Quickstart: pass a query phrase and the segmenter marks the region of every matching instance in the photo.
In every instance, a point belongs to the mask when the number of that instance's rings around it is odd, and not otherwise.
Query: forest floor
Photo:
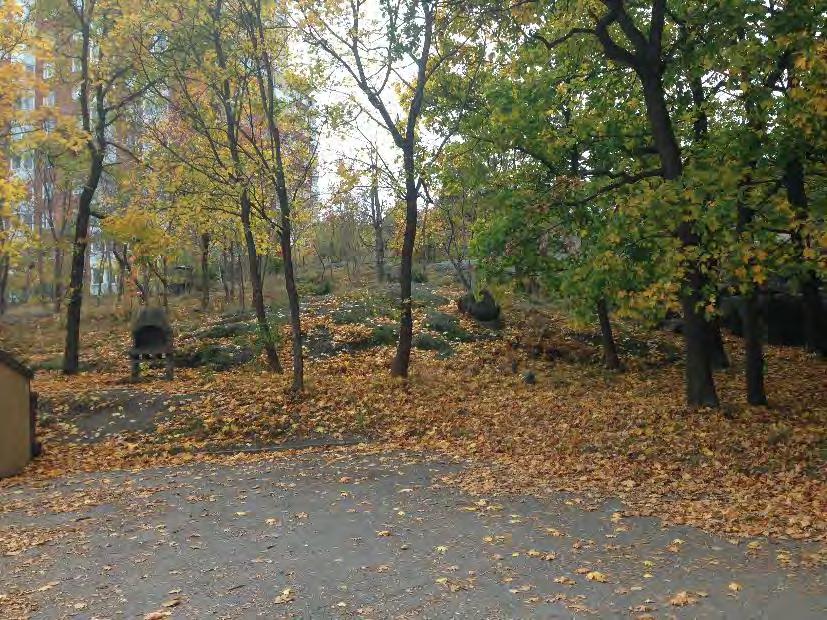
[[[197,312],[194,301],[180,300],[172,309],[180,367],[173,381],[164,381],[162,369],[149,369],[139,383],[128,382],[129,310],[88,304],[83,330],[82,373],[71,378],[60,375],[61,321],[43,312],[15,311],[0,324],[0,342],[39,369],[33,386],[40,394],[44,454],[21,475],[0,482],[0,533],[21,576],[36,568],[37,545],[75,545],[92,553],[106,542],[89,534],[86,511],[109,510],[108,523],[146,524],[148,520],[120,513],[131,497],[120,470],[139,471],[150,488],[166,489],[161,502],[172,515],[185,507],[183,498],[208,494],[201,481],[230,466],[221,476],[257,476],[283,460],[271,450],[304,448],[324,463],[330,456],[392,451],[439,458],[457,465],[414,464],[415,477],[437,477],[440,487],[455,486],[462,495],[433,491],[436,504],[449,496],[455,507],[434,509],[433,520],[455,518],[460,504],[487,518],[494,512],[499,518],[562,503],[581,514],[584,530],[567,532],[566,553],[584,544],[613,547],[612,532],[586,528],[586,520],[607,517],[613,527],[641,528],[674,558],[669,570],[684,570],[683,553],[695,558],[713,548],[777,580],[796,572],[813,588],[807,601],[823,610],[827,492],[827,363],[794,348],[767,348],[769,408],[743,406],[741,341],[727,338],[733,366],[715,376],[724,405],[720,411],[688,411],[683,405],[679,336],[628,325],[618,326],[618,340],[626,371],[614,374],[600,368],[597,335],[572,325],[557,311],[523,302],[507,304],[503,326],[483,326],[457,314],[452,288],[420,283],[415,289],[417,339],[409,382],[391,380],[387,370],[394,348],[396,319],[391,288],[362,287],[328,296],[306,296],[303,330],[306,334],[307,392],[299,399],[288,393],[289,377],[264,372],[251,315],[238,309]],[[630,559],[628,565],[612,565],[605,593],[600,579],[570,576],[594,593],[565,594],[558,601],[612,612],[662,604],[676,614],[669,598],[685,592],[692,605],[711,605],[708,610],[754,601],[769,582],[746,574],[731,588],[675,579],[658,585],[657,597],[605,595],[633,585],[618,576],[640,566]],[[465,573],[430,585],[429,595],[458,594],[446,610],[462,612]],[[293,613],[349,615],[317,606],[325,595],[311,588]],[[462,553],[471,558],[491,536],[480,523],[469,529]],[[658,517],[664,525],[695,526],[718,538],[684,528],[656,535],[661,527],[642,517]],[[500,609],[505,617],[520,611],[483,596],[480,609]],[[328,505],[348,486],[319,488]],[[377,615],[413,613],[414,607],[378,607]],[[551,589],[533,595],[518,584],[519,598],[555,598]],[[44,600],[30,580],[17,582],[32,598]],[[36,511],[43,523],[18,519],[21,510]],[[289,361],[289,330],[283,325],[282,356]],[[238,481],[223,488],[229,498],[245,490]],[[322,465],[292,476],[325,476]],[[494,555],[535,558],[518,548]],[[383,491],[378,488],[364,500],[379,506]],[[490,573],[493,565],[472,564],[462,569]],[[366,538],[369,526],[362,523],[350,538]],[[405,568],[420,574],[425,555]],[[568,576],[549,565],[543,578]],[[272,310],[274,323],[284,323],[284,309]],[[701,569],[723,560],[715,550]],[[612,551],[625,555],[643,539]],[[739,590],[749,582],[757,586],[749,596]],[[425,546],[451,547],[426,537]],[[398,589],[405,580],[388,569]],[[291,490],[290,506],[304,495]],[[539,540],[528,539],[544,555]],[[155,599],[137,597],[142,606]]]

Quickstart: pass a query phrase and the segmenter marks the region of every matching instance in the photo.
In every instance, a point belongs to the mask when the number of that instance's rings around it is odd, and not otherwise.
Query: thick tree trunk
[[[824,326],[823,325],[825,311],[820,293],[821,283],[817,273],[813,269],[807,268],[804,272],[801,283],[801,289],[804,314],[804,330],[805,348],[811,352],[827,355],[827,342],[823,341]],[[786,164],[783,178],[788,200],[795,212],[797,222],[800,226],[806,221],[809,215],[809,204],[806,189],[803,164],[799,157],[792,157]],[[796,229],[792,236],[792,240],[799,262],[805,262],[804,255],[809,241]]]
[[[802,284],[802,298],[804,318],[804,324],[805,346],[808,351],[822,355],[827,357],[827,344],[824,337],[825,328],[823,322],[827,319],[820,291],[821,282],[816,273],[810,269],[807,273],[805,280]]]
[[[282,369],[271,331],[267,319],[264,302],[257,250],[251,226],[251,206],[246,190],[241,196],[241,217],[249,266],[253,305],[256,316],[260,334],[270,370],[281,374]]]
[[[209,267],[209,256],[210,234],[206,232],[201,234],[201,275],[202,279],[201,288],[201,309],[205,312],[209,305],[210,288]]]
[[[401,312],[400,331],[396,354],[391,366],[391,374],[395,376],[404,377],[408,376],[413,333],[412,312],[412,265],[417,223],[417,191],[415,183],[414,154],[412,144],[407,144],[404,149],[404,165],[406,177],[406,208],[405,225],[401,258],[400,279]]]
[[[741,297],[740,309],[745,347],[745,371],[747,402],[751,405],[766,405],[767,401],[764,384],[763,330],[757,293],[753,291]]]
[[[681,304],[685,322],[684,330],[686,397],[687,404],[693,407],[706,406],[717,407],[719,403],[710,364],[708,328],[703,312],[699,307],[702,303],[702,292],[705,279],[698,264],[685,265],[686,272],[681,294]],[[662,80],[659,75],[649,72],[638,72],[642,83],[650,128],[660,159],[664,179],[673,181],[682,177],[683,167],[679,146],[677,142],[666,102]],[[697,236],[692,229],[692,222],[683,222],[676,230],[676,234],[685,248],[697,245]]]
[[[91,204],[103,170],[103,153],[99,151],[93,153],[89,176],[79,198],[78,209],[76,220],[68,294],[66,334],[63,365],[63,374],[76,374],[79,368],[80,326],[88,242],[89,223],[91,214]]]
[[[725,348],[719,319],[717,318],[707,321],[708,337],[708,348],[710,359],[710,365],[713,370],[722,370],[728,368],[730,364]]]
[[[610,370],[619,370],[621,366],[614,337],[607,305],[606,300],[602,298],[597,302],[597,310],[601,331],[601,338],[604,362],[604,366]]]

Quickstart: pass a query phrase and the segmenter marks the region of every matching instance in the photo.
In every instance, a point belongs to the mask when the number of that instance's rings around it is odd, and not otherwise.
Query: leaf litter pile
[[[366,440],[386,448],[437,451],[475,463],[454,481],[473,493],[570,491],[594,497],[619,496],[632,514],[649,515],[731,536],[765,536],[824,542],[827,537],[827,467],[827,364],[795,348],[767,347],[769,408],[743,406],[741,340],[728,340],[733,367],[716,375],[724,407],[719,411],[690,411],[683,406],[680,344],[674,335],[623,329],[619,340],[626,370],[619,374],[602,371],[592,337],[570,329],[559,315],[509,307],[504,328],[488,329],[458,315],[447,297],[436,295],[417,306],[414,332],[425,333],[413,353],[410,381],[389,379],[394,317],[389,313],[353,312],[355,297],[312,298],[303,319],[303,331],[308,335],[307,392],[299,398],[289,394],[289,376],[266,373],[256,355],[245,363],[177,369],[174,382],[162,381],[160,370],[150,370],[142,383],[128,384],[128,321],[112,325],[91,324],[84,335],[86,371],[68,378],[53,370],[39,370],[34,384],[46,412],[42,432],[46,452],[22,474],[27,480],[78,471],[146,467],[217,457],[209,452],[266,447],[303,440]],[[3,341],[43,369],[60,351],[59,327],[52,318],[29,319],[31,329],[2,332]],[[153,427],[144,430],[126,429],[88,443],[79,441],[77,427],[83,417],[98,413],[127,420],[136,416],[130,405],[136,401],[155,402]],[[194,346],[216,336],[230,340],[233,350],[256,350],[251,329],[226,329],[226,317],[196,317],[198,330],[179,329],[178,347]],[[541,320],[543,348],[554,355],[533,355],[537,320]],[[289,331],[283,326],[281,355],[289,361]],[[313,342],[320,333],[326,340],[320,354]],[[244,458],[268,458],[265,453]]]

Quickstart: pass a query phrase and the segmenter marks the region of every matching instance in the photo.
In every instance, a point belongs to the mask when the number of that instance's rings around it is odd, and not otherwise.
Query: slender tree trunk
[[[64,374],[76,374],[79,368],[80,330],[81,313],[84,289],[85,271],[87,255],[89,224],[91,213],[91,204],[103,170],[103,152],[95,151],[92,155],[92,159],[89,176],[79,198],[78,209],[76,220],[68,295],[66,335],[64,352],[63,369]]]
[[[292,387],[293,391],[298,392],[302,391],[304,386],[302,340],[299,297],[296,285],[292,253],[290,217],[288,209],[281,207],[282,214],[280,238],[282,255],[284,266],[285,287],[287,292],[290,317],[292,344],[293,380]]]
[[[763,330],[757,293],[753,290],[743,296],[740,303],[740,311],[742,322],[745,347],[745,371],[747,402],[751,405],[767,405],[764,382]]]
[[[222,252],[220,266],[220,274],[224,293],[225,303],[229,304],[232,299],[229,280],[230,276],[230,270],[228,266],[228,260],[226,247],[222,247]]]
[[[162,287],[162,297],[163,307],[168,310],[168,262],[166,257],[162,257],[162,273],[163,273],[161,285]]]
[[[53,310],[56,315],[60,312],[63,299],[63,252],[59,247],[55,247],[54,252],[53,277],[54,281],[53,288]]]
[[[9,270],[9,257],[3,254],[0,258],[0,315],[6,314],[7,306],[7,290]]]
[[[201,277],[202,275],[201,307],[202,311],[206,311],[209,305],[210,286],[209,269],[209,256],[210,234],[206,232],[201,234]]]
[[[115,242],[113,241],[107,252],[107,262],[108,284],[107,283],[108,295],[112,296],[113,292],[113,288],[115,280],[114,268],[113,267],[112,256],[114,252],[114,248]]]
[[[290,313],[290,318],[292,341],[292,354],[293,372],[292,391],[301,392],[304,387],[303,358],[300,307],[298,292],[296,287],[292,249],[292,234],[291,211],[284,170],[282,157],[280,132],[277,126],[271,108],[269,121],[271,136],[275,153],[276,175],[276,184],[280,213],[280,221],[281,229],[279,235],[284,269],[285,285]]]
[[[256,316],[260,334],[270,370],[281,374],[282,370],[273,338],[267,319],[259,270],[259,262],[255,240],[251,226],[251,206],[246,190],[241,195],[241,217],[248,258],[253,305]]]
[[[404,153],[404,164],[406,179],[406,212],[400,271],[400,285],[401,307],[400,332],[396,355],[392,363],[391,372],[392,376],[408,377],[413,332],[412,313],[412,271],[413,255],[417,224],[417,189],[415,183],[414,154],[413,144],[405,144]]]
[[[688,405],[694,407],[705,406],[718,407],[719,403],[710,364],[708,328],[702,309],[703,303],[702,293],[705,279],[699,264],[687,264],[681,295],[681,303],[684,321],[686,400]],[[651,133],[660,157],[663,177],[667,180],[677,180],[682,176],[683,168],[679,146],[676,139],[666,103],[661,76],[639,71],[642,83]],[[685,248],[697,245],[698,239],[692,228],[694,222],[683,222],[677,227],[676,234]]]
[[[385,256],[383,232],[381,221],[380,223],[374,225],[375,241],[375,245],[374,249],[375,255],[375,266],[377,282],[380,283],[384,282],[385,278],[385,271],[384,266]]]
[[[601,329],[601,335],[604,363],[605,367],[610,370],[620,370],[621,366],[610,320],[607,304],[605,299],[601,298],[597,303],[596,307]]]
[[[237,272],[239,280],[239,301],[242,312],[246,309],[246,297],[244,273],[242,258],[242,250],[239,246],[237,256]]]

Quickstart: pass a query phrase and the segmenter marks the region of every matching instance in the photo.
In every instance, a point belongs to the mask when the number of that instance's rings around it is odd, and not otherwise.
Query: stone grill
[[[173,338],[173,332],[164,308],[146,307],[140,310],[134,319],[132,327],[133,346],[128,353],[131,360],[131,375],[133,380],[140,377],[140,363],[142,359],[161,359],[165,360],[166,377],[172,380],[174,373]]]

